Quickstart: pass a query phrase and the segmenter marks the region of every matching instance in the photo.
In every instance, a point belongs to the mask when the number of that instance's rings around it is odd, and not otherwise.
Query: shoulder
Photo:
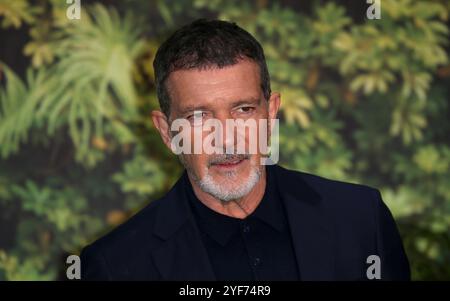
[[[346,218],[358,219],[373,217],[374,213],[378,207],[383,205],[379,191],[375,188],[367,185],[332,179],[301,171],[290,170],[280,166],[275,167],[280,178],[281,187],[291,191],[291,194],[297,194],[298,198],[302,199],[305,194],[313,197],[319,200],[321,207],[329,211],[331,215]]]
[[[308,187],[323,197],[332,196],[355,196],[379,193],[377,189],[367,185],[333,179],[301,171],[292,170],[279,166],[276,167],[284,182],[286,180],[292,184],[307,184]]]
[[[308,212],[321,212],[314,217],[325,217],[319,221],[327,226],[335,247],[334,251],[338,259],[336,266],[342,279],[365,279],[366,261],[369,255],[379,255],[382,261],[383,280],[406,280],[410,279],[409,265],[394,218],[385,204],[378,189],[365,185],[330,179],[308,173],[290,170],[280,167],[281,186],[291,190],[291,194],[296,192],[296,197],[290,198],[291,202],[302,201],[305,194],[309,197],[314,195],[318,202],[312,202],[307,205]],[[302,212],[297,212],[300,217]]]
[[[159,275],[152,254],[164,245],[168,236],[178,229],[186,220],[187,216],[182,201],[185,181],[184,174],[167,193],[161,198],[153,201],[125,222],[83,249],[81,253],[82,277],[89,280],[104,279],[158,279]]]
[[[160,240],[152,234],[157,214],[161,204],[165,200],[163,198],[153,201],[130,218],[125,222],[112,230],[108,233],[84,248],[81,253],[82,261],[88,257],[94,257],[98,260],[114,261],[126,259],[128,261],[145,256],[152,246],[158,245]]]

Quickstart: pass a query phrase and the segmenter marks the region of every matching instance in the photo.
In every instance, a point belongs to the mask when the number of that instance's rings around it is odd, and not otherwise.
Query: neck
[[[222,201],[203,191],[193,179],[189,173],[188,174],[189,180],[193,188],[193,190],[197,198],[205,205],[211,209],[221,214],[242,219],[254,211],[262,200],[266,186],[266,171],[264,167],[262,171],[261,176],[259,180],[249,193],[241,198],[229,201]]]

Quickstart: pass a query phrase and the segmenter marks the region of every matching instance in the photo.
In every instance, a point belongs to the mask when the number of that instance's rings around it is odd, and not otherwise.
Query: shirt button
[[[250,226],[248,225],[244,225],[243,228],[243,232],[245,233],[249,233],[250,231]]]
[[[260,265],[261,260],[259,259],[261,258],[256,257],[255,259],[254,257],[253,264],[255,267],[259,265]]]

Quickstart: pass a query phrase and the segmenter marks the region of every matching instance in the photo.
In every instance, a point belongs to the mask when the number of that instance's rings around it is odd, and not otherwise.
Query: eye
[[[255,107],[249,106],[246,106],[238,108],[238,112],[241,113],[247,114],[252,113],[255,109]]]
[[[191,123],[195,124],[202,123],[200,122],[204,119],[202,118],[205,117],[206,113],[202,111],[194,111],[194,113],[187,116],[186,119],[188,119]]]

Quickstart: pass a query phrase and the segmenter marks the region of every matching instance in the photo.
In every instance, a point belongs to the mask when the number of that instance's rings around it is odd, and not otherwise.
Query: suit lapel
[[[153,252],[153,258],[156,266],[162,276],[162,280],[215,280],[211,265],[210,265],[206,251],[195,232],[191,223],[187,223],[176,236],[164,242],[162,246]]]
[[[162,276],[163,280],[215,280],[212,268],[208,258],[207,252],[203,245],[199,232],[187,202],[184,185],[189,184],[185,170],[182,176],[162,201],[155,222],[154,233],[164,241],[160,247],[152,252],[152,257],[157,268]]]
[[[292,171],[287,170],[279,166],[273,166],[276,177],[280,194],[284,202],[287,214],[301,278],[303,280],[334,280],[334,245],[333,241],[334,237],[330,218],[327,218],[326,210],[322,207],[321,196],[301,178],[300,174]]]
[[[331,221],[327,216],[326,210],[322,207],[321,196],[301,178],[300,174],[275,165],[267,167],[272,169],[275,174],[278,188],[286,209],[299,269],[302,280],[331,280],[335,279],[334,260],[334,237]],[[162,276],[163,280],[215,280],[214,274],[195,222],[187,202],[184,185],[190,184],[185,171],[182,176],[169,192],[161,203],[153,232],[164,241],[161,246],[151,253],[156,266]]]

